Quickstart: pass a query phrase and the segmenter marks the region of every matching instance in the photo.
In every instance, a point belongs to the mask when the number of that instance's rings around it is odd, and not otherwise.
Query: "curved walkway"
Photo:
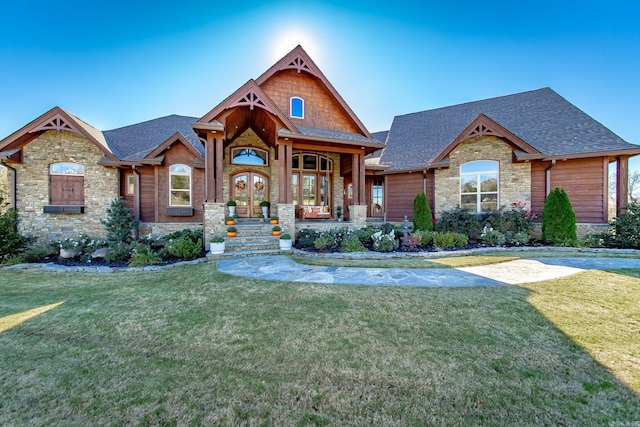
[[[591,269],[607,269],[640,268],[640,259],[616,258],[554,258],[524,259],[477,267],[413,269],[387,268],[366,268],[311,266],[297,263],[282,254],[273,256],[259,256],[248,258],[226,258],[219,261],[218,268],[221,272],[243,277],[283,281],[334,284],[355,284],[377,286],[447,287],[486,286],[526,283],[553,279],[567,276]]]

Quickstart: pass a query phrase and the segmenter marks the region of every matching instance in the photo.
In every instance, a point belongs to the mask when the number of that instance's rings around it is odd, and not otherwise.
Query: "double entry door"
[[[231,191],[232,189],[231,199],[236,201],[236,214],[240,217],[254,218],[262,214],[260,202],[266,200],[268,201],[269,189],[268,187],[269,181],[267,177],[256,172],[242,172],[231,175]]]

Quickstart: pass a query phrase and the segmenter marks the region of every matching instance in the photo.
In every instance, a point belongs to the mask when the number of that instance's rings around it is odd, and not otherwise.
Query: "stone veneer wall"
[[[435,183],[435,208],[436,214],[456,208],[460,203],[460,166],[465,163],[477,160],[491,160],[498,161],[500,166],[499,195],[499,206],[505,206],[517,201],[523,202],[527,206],[531,206],[531,163],[513,163],[513,151],[511,146],[499,138],[491,136],[471,139],[460,144],[449,154],[450,162],[449,168],[436,170],[434,175]]]
[[[146,236],[150,235],[155,238],[163,236],[167,234],[185,229],[198,230],[203,230],[203,223],[198,222],[188,223],[140,223],[139,228],[139,236]]]
[[[17,207],[19,214],[19,230],[22,234],[36,236],[42,240],[77,237],[84,233],[92,237],[104,237],[106,233],[99,220],[106,218],[106,211],[112,200],[119,196],[119,179],[117,169],[100,166],[98,162],[105,154],[90,141],[74,133],[63,131],[47,131],[23,148],[23,163],[15,166],[16,172]],[[43,207],[49,205],[49,164],[57,162],[73,162],[85,166],[84,189],[84,214],[43,214]]]
[[[6,167],[0,163],[0,198],[4,199],[5,204],[10,202],[9,195],[10,170]]]

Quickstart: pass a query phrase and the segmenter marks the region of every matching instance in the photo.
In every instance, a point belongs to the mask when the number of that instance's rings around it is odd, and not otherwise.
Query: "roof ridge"
[[[518,96],[535,92],[550,91],[554,93],[559,96],[559,94],[549,87],[541,87],[543,88],[534,89],[510,94],[493,97],[485,98],[478,100],[471,101],[439,107],[428,109],[418,111],[409,113],[401,114],[394,116],[394,118],[421,114],[427,112],[431,112],[441,110],[468,105],[477,104],[483,102],[490,101]]]
[[[198,121],[197,117],[181,115],[179,114],[170,114],[168,115],[159,117],[152,119],[147,120],[140,122],[127,125],[111,129],[102,132],[109,132],[113,131],[120,130],[148,123],[159,120],[164,119],[171,117],[180,117],[185,118],[194,119],[194,123]]]

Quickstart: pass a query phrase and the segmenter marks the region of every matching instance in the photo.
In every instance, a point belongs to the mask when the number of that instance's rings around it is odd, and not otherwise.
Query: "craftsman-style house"
[[[640,153],[640,147],[624,141],[549,88],[396,117],[389,132],[370,133],[300,45],[257,78],[246,83],[202,117],[168,116],[104,132],[56,106],[0,142],[0,184],[5,181],[10,201],[19,211],[21,232],[46,238],[59,238],[74,234],[102,235],[101,221],[112,199],[122,196],[141,223],[141,233],[159,235],[182,228],[204,227],[206,235],[223,233],[228,200],[236,201],[236,214],[249,221],[261,215],[260,202],[268,201],[287,233],[307,226],[328,227],[341,211],[349,226],[361,227],[371,220],[399,221],[412,214],[413,197],[424,190],[436,214],[459,205],[478,211],[498,208],[518,200],[541,212],[547,192],[559,186],[567,190],[580,223],[601,225],[607,223],[609,162],[618,162],[618,201],[625,201],[628,157]]]

